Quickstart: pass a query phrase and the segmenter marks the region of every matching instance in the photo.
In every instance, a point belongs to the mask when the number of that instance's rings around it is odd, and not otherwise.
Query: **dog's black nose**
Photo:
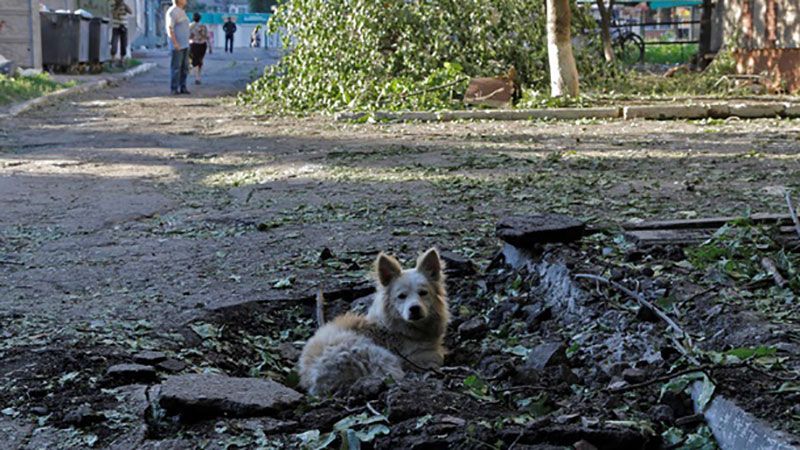
[[[412,320],[417,320],[421,318],[422,318],[422,310],[421,306],[417,305],[412,305],[414,306],[409,307],[409,319]]]

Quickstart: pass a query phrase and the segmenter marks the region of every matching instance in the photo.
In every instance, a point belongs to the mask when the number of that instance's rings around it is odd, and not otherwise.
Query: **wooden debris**
[[[637,223],[629,223],[623,224],[623,228],[627,230],[645,230],[668,229],[685,229],[708,228],[718,228],[729,222],[741,219],[741,217],[733,216],[721,217],[717,217],[696,219],[676,220],[648,221]],[[749,217],[750,221],[757,224],[770,224],[768,223],[783,224],[788,222],[792,219],[790,215],[783,214],[763,213],[758,214],[754,214]]]
[[[789,191],[785,191],[785,197],[791,218],[793,222],[798,235],[800,238],[800,220],[798,217],[792,202]]]
[[[764,269],[771,275],[775,283],[779,287],[785,287],[787,283],[785,279],[783,278],[774,262],[768,257],[763,257],[761,260],[761,264]]]
[[[512,106],[521,96],[521,91],[517,79],[517,73],[515,68],[511,67],[506,75],[495,77],[491,77],[475,78],[471,80],[464,95],[464,104],[488,106],[499,108],[507,108]]]

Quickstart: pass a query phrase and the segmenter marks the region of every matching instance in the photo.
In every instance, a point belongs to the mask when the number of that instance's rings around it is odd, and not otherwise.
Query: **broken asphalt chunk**
[[[585,229],[585,224],[581,221],[565,215],[555,214],[535,214],[533,215],[515,215],[502,218],[496,225],[496,235],[505,242],[520,248],[529,249],[541,244],[571,242],[579,239],[583,236]]]
[[[159,403],[168,413],[180,416],[183,421],[191,421],[206,418],[223,416],[238,417],[250,417],[268,415],[294,405],[302,399],[301,394],[270,379],[250,378],[239,378],[213,374],[189,374],[170,377],[161,385]]]

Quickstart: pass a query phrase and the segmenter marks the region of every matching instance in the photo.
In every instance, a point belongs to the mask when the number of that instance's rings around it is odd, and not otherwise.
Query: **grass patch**
[[[61,83],[54,81],[47,73],[43,73],[32,76],[8,76],[0,74],[0,105],[4,105],[31,99],[62,88],[71,86],[75,84],[74,82],[66,83]]]
[[[118,73],[126,71],[130,69],[138,66],[142,64],[142,61],[134,58],[127,58],[123,66],[117,66],[115,61],[114,63],[108,62],[103,65],[103,73]]]
[[[698,44],[666,44],[662,45],[645,45],[645,63],[658,64],[681,64],[689,62],[694,54],[698,52]]]

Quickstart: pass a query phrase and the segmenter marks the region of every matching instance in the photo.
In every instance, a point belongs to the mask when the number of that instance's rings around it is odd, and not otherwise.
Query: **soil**
[[[615,225],[628,220],[785,212],[783,189],[800,192],[799,120],[612,121],[409,124],[341,124],[326,116],[286,117],[257,115],[235,103],[235,94],[270,58],[251,53],[233,56],[213,54],[205,81],[188,96],[169,96],[165,57],[153,58],[161,67],[131,81],[0,121],[0,437],[14,449],[46,446],[142,448],[299,446],[298,433],[317,430],[324,435],[342,418],[375,411],[386,414],[390,435],[376,434],[368,444],[380,448],[534,448],[538,445],[571,446],[582,439],[600,448],[660,448],[664,431],[703,437],[703,424],[675,422],[692,414],[686,393],[661,395],[662,382],[618,394],[610,389],[690,367],[661,322],[638,312],[637,302],[589,281],[574,282],[585,295],[570,309],[555,301],[541,272],[506,268],[498,254],[495,223],[509,214],[563,213],[583,220],[604,231],[572,244],[543,246],[533,259],[566,267],[567,280],[577,273],[605,274],[661,303],[690,334],[699,359],[740,347],[770,347],[778,352],[750,367],[708,369],[718,391],[778,428],[799,433],[796,383],[800,329],[796,286],[781,290],[689,266],[684,247],[634,248],[623,240]],[[431,245],[473,261],[480,271],[448,277],[453,319],[448,336],[449,355],[443,373],[413,374],[403,384],[366,386],[333,400],[312,400],[275,418],[231,419],[184,424],[162,416],[156,407],[132,411],[129,388],[109,385],[104,370],[142,350],[159,350],[188,365],[183,372],[213,370],[236,376],[268,376],[291,386],[296,381],[292,370],[303,341],[313,332],[312,298],[320,287],[328,294],[330,315],[367,302],[370,264],[379,250],[393,252],[406,262]],[[562,342],[567,360],[541,370],[526,369],[526,354],[542,342]],[[90,411],[83,421],[67,414],[86,404]]]

